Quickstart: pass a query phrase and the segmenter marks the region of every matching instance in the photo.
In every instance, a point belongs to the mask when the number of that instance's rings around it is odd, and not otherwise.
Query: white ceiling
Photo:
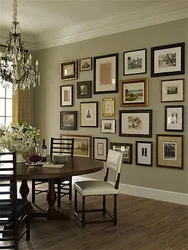
[[[126,30],[137,28],[141,27],[163,22],[185,18],[188,14],[188,0],[100,0],[31,0],[18,0],[18,20],[20,23],[22,35],[24,34],[26,39],[30,46],[36,49],[51,47],[71,42],[119,32]],[[0,0],[0,37],[5,40],[6,40],[12,19],[12,0]]]

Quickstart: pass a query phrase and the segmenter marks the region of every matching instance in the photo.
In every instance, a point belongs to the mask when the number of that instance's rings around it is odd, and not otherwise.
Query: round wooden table
[[[23,199],[27,199],[27,197],[29,192],[29,188],[26,180],[39,179],[48,179],[48,190],[46,198],[48,203],[48,207],[46,215],[48,219],[64,219],[65,217],[62,212],[56,210],[54,206],[56,199],[56,194],[54,186],[55,180],[57,178],[63,178],[80,175],[84,175],[102,170],[104,166],[103,162],[97,160],[81,157],[74,156],[72,157],[68,157],[68,160],[64,163],[64,167],[60,168],[54,168],[38,166],[26,166],[25,163],[17,163],[17,179],[22,180],[22,183],[20,187],[20,193]]]

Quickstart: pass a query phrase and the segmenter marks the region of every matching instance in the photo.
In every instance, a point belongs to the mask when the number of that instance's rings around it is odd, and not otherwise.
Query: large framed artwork
[[[94,94],[99,94],[104,93],[102,94],[109,93],[114,93],[118,92],[118,53],[114,53],[116,54],[112,54],[94,57]]]
[[[152,137],[152,110],[120,110],[119,113],[120,121],[119,126],[120,124],[119,131],[119,136],[139,137]]]
[[[92,136],[86,135],[77,135],[65,134],[61,134],[60,137],[63,138],[74,138],[74,156],[79,156],[91,158],[92,142]]]
[[[154,47],[151,48],[151,77],[165,76],[174,75],[184,74],[185,70],[185,43],[177,43],[175,44],[171,44],[162,46]]]
[[[170,131],[183,132],[184,130],[184,106],[182,105],[178,105],[180,106],[165,106],[165,131]]]
[[[141,141],[136,141],[136,165],[152,166],[153,164],[153,158],[152,154],[153,150],[153,142]]]
[[[60,86],[60,106],[63,107],[73,106],[73,85],[64,85],[66,86],[62,85],[64,86]]]
[[[63,130],[77,130],[77,111],[61,111],[60,114],[60,129]]]
[[[172,168],[179,169],[183,169],[183,135],[169,135],[157,134],[156,137],[156,150],[157,148],[156,154],[157,162],[157,166],[162,167]]]
[[[77,82],[77,99],[90,98],[92,97],[92,81],[85,81],[81,82]]]
[[[121,83],[121,90],[120,94],[121,102],[121,106],[147,106],[148,104],[148,79],[146,78],[143,78],[141,79],[122,80]]]
[[[137,49],[139,50],[128,51],[124,52],[123,55],[123,73],[125,76],[128,75],[143,74],[147,72],[147,49]]]
[[[184,79],[172,79],[170,80],[162,80],[161,83],[161,102],[180,102],[184,101]]]
[[[123,163],[130,164],[132,164],[132,144],[128,143],[121,143],[115,142],[111,142],[110,145],[110,149],[124,153],[123,154]]]
[[[99,160],[105,161],[107,160],[108,148],[108,138],[94,137],[93,138],[93,158]]]
[[[79,78],[78,77],[78,60],[71,60],[69,61],[64,61],[60,63],[60,77],[61,81],[71,80]]]
[[[81,102],[80,105],[80,127],[98,127],[98,102]]]

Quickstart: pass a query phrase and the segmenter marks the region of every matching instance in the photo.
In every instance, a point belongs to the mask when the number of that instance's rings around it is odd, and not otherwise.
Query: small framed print
[[[123,53],[123,73],[125,76],[128,75],[143,74],[147,72],[147,49],[138,49],[140,50],[127,51]]]
[[[162,46],[154,47],[151,48],[151,77],[165,76],[174,75],[184,74],[185,70],[185,43],[183,42],[184,43],[171,44]]]
[[[79,63],[80,69],[80,71],[85,71],[92,70],[92,58],[90,57],[88,58],[86,58],[80,59]]]
[[[120,94],[121,100],[121,106],[148,106],[148,79],[146,78],[142,78],[144,79],[140,79],[122,80],[121,83],[121,90]]]
[[[93,138],[93,158],[99,160],[105,161],[107,160],[108,148],[108,138],[94,137]]]
[[[179,169],[183,169],[183,135],[167,135],[157,134],[156,137],[156,147],[157,151],[156,154],[157,162],[157,166],[162,167],[172,168]]]
[[[81,82],[77,82],[77,99],[90,98],[92,98],[92,81],[85,81]]]
[[[123,163],[130,164],[132,164],[132,144],[128,143],[121,143],[115,142],[111,142],[110,145],[110,149],[118,151],[123,153]]]
[[[153,151],[153,142],[140,141],[136,141],[136,165],[152,166],[153,164],[152,158],[153,159],[152,153]]]
[[[180,106],[165,106],[165,131],[170,131],[183,132],[184,130],[184,106],[182,105]]]
[[[116,120],[114,119],[105,119],[101,120],[101,128],[102,126],[101,132],[104,133],[115,133],[116,131]]]
[[[162,80],[161,83],[161,102],[182,102],[184,99],[184,79],[173,79],[171,80]]]
[[[78,64],[78,60],[73,60],[69,61],[64,61],[60,63],[60,77],[61,81],[71,80],[79,78],[78,77],[78,69],[77,71]]]
[[[80,127],[98,127],[98,102],[81,102],[80,105]]]
[[[65,85],[61,86],[60,87],[60,107],[71,106],[73,106],[73,85],[68,85],[64,86]]]
[[[60,129],[63,130],[77,130],[77,111],[61,111],[60,114]]]
[[[115,98],[103,98],[102,101],[102,116],[114,116],[115,114]]]

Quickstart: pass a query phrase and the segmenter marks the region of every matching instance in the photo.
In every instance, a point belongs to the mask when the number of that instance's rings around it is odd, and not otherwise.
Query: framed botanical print
[[[120,94],[121,102],[121,106],[148,106],[148,79],[146,78],[141,78],[143,79],[139,79],[123,80],[121,82],[121,90]]]
[[[80,105],[80,127],[98,127],[98,102],[81,102]]]
[[[94,137],[93,138],[93,158],[99,160],[105,161],[107,160],[108,148],[108,138]]]
[[[152,154],[153,150],[153,142],[141,141],[136,141],[136,165],[152,166],[153,164],[153,158]]]
[[[102,101],[102,116],[114,116],[115,114],[115,98],[103,98]]]
[[[183,132],[184,130],[184,106],[182,105],[178,105],[180,106],[165,106],[165,131],[170,131]]]
[[[64,61],[60,63],[60,79],[63,81],[75,79],[79,78],[78,77],[78,72],[77,67],[78,69],[78,60],[73,60],[69,61]]]
[[[85,81],[81,82],[77,82],[77,99],[90,98],[92,97],[92,81]]]
[[[183,169],[183,135],[169,135],[157,134],[156,137],[156,150],[157,148],[156,154],[157,162],[157,166],[162,167],[172,168],[177,169]]]
[[[110,133],[114,134],[116,131],[116,120],[114,119],[102,119],[101,122],[101,133]]]
[[[165,76],[174,75],[184,74],[185,70],[185,43],[183,42],[184,43],[179,43],[166,45],[162,46],[154,47],[151,48],[151,77]]]
[[[123,74],[126,75],[143,74],[147,72],[147,49],[137,49],[139,50],[128,51],[124,52],[123,55]]]
[[[114,53],[116,54],[112,54],[94,57],[94,94],[118,93],[118,53]]]
[[[121,143],[115,142],[111,142],[110,145],[110,149],[124,153],[123,154],[123,163],[132,164],[132,144],[128,143]]]
[[[80,71],[85,71],[92,70],[92,58],[90,57],[88,58],[86,58],[80,59],[79,63],[80,69]]]
[[[73,85],[62,85],[64,86],[60,86],[60,106],[62,107],[69,106],[73,106]]]
[[[60,114],[60,129],[63,130],[77,130],[77,111],[61,111]]]
[[[170,80],[162,80],[161,83],[161,102],[182,102],[184,99],[184,79],[172,79]]]

